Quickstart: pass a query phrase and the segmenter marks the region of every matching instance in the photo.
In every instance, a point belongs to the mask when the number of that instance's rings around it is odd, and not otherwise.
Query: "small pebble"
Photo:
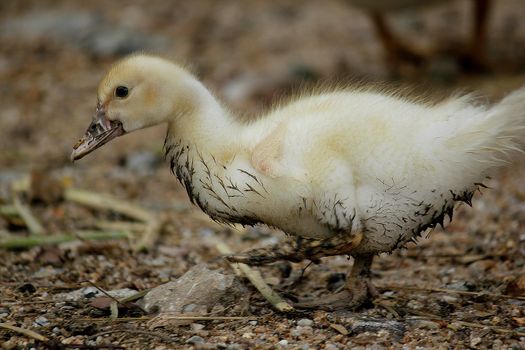
[[[97,336],[96,341],[97,344],[102,344],[103,340],[104,342],[104,337],[102,336]]]
[[[313,330],[312,327],[308,326],[298,326],[291,331],[292,336],[296,337],[300,337],[302,335],[308,335],[313,334]]]
[[[281,346],[286,346],[288,345],[288,341],[285,339],[281,340],[277,343]]]
[[[298,326],[311,326],[313,325],[313,321],[311,319],[303,318],[304,319],[300,319],[297,323]]]
[[[419,310],[423,308],[423,304],[420,302],[416,300],[411,300],[407,303],[407,307],[415,310]]]
[[[464,281],[459,281],[451,283],[450,283],[445,286],[449,289],[452,289],[460,291],[469,291],[470,289],[468,282]]]
[[[204,343],[204,339],[202,337],[198,336],[193,336],[186,340],[187,345],[188,344],[191,344]]]
[[[443,295],[441,298],[441,300],[451,304],[456,303],[458,302],[458,298],[450,295]]]
[[[472,348],[476,348],[482,341],[481,337],[475,337],[470,340],[470,345]]]
[[[242,348],[240,344],[234,343],[233,344],[229,344],[226,348],[228,350],[240,350]]]
[[[48,319],[43,316],[40,316],[36,318],[33,324],[35,325],[33,326],[40,327],[45,326],[49,324],[51,322]]]
[[[301,336],[301,331],[297,328],[293,328],[295,329],[292,329],[290,333],[292,337],[297,338]]]
[[[414,324],[415,327],[419,329],[438,329],[439,327],[439,326],[436,322],[428,321],[430,320],[425,320],[421,319],[423,320],[417,320]]]
[[[202,324],[196,323],[192,323],[191,326],[191,328],[193,332],[197,332],[205,328],[206,327]]]
[[[497,316],[494,316],[491,320],[491,324],[494,325],[499,325],[501,322],[501,318]]]
[[[82,294],[83,294],[85,298],[92,298],[98,295],[99,293],[99,292],[96,288],[92,287],[86,287],[82,290]]]

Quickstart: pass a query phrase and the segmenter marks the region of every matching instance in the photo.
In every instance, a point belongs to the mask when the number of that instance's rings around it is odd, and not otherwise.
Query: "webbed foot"
[[[347,309],[354,310],[359,308],[365,304],[370,302],[379,295],[371,281],[370,268],[373,258],[372,254],[365,256],[356,256],[352,271],[345,284],[343,291],[331,295],[313,299],[304,300],[294,304],[294,306],[300,309],[319,309],[328,311],[332,311],[342,309]]]
[[[362,232],[357,232],[350,237],[342,235],[336,236],[322,240],[300,238],[292,242],[282,243],[266,248],[253,249],[245,253],[229,255],[224,258],[230,262],[239,263],[243,263],[254,266],[264,265],[283,260],[294,262],[300,262],[304,260],[310,260],[317,263],[321,257],[349,254],[361,243],[363,236]]]

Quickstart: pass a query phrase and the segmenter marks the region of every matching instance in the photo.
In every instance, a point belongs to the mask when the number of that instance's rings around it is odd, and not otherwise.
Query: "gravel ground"
[[[42,224],[46,236],[97,229],[109,223],[130,221],[125,215],[81,205],[67,197],[67,189],[76,188],[107,194],[145,209],[161,220],[160,234],[147,251],[137,252],[133,249],[144,230],[139,228],[132,239],[82,240],[0,251],[0,325],[0,341],[3,349],[49,348],[124,349],[303,349],[464,348],[525,349],[525,188],[521,176],[525,171],[524,159],[497,174],[474,199],[473,208],[463,205],[456,210],[454,221],[405,249],[379,257],[374,263],[374,280],[382,295],[374,303],[358,311],[277,313],[247,280],[235,278],[235,303],[222,298],[207,310],[186,311],[199,319],[177,320],[145,313],[139,301],[119,305],[119,319],[111,319],[110,300],[97,290],[118,291],[124,296],[177,280],[193,267],[202,264],[229,278],[234,271],[218,257],[217,239],[236,251],[277,242],[283,234],[262,228],[244,230],[218,226],[191,207],[183,191],[163,163],[161,148],[165,130],[156,128],[123,138],[74,165],[68,162],[71,147],[87,126],[95,106],[96,85],[109,65],[124,54],[138,50],[161,53],[187,63],[228,105],[249,117],[266,109],[273,101],[304,84],[318,81],[339,82],[352,78],[421,84],[436,91],[475,88],[494,100],[525,82],[525,5],[519,0],[499,0],[492,11],[488,50],[491,72],[480,75],[464,75],[450,54],[436,54],[421,67],[402,66],[394,75],[385,63],[383,52],[365,15],[342,1],[177,1],[4,1],[0,5],[0,209],[0,241],[27,237],[29,231],[20,216],[9,211],[18,197]],[[469,1],[459,1],[392,16],[391,20],[403,39],[422,49],[444,46],[458,50],[466,39],[469,23]],[[279,264],[260,269],[267,283],[287,298],[322,295],[340,286],[351,263],[346,257],[332,257],[316,265],[300,264]],[[7,329],[6,324],[35,332],[47,340]],[[20,192],[26,178],[32,179],[29,190]]]

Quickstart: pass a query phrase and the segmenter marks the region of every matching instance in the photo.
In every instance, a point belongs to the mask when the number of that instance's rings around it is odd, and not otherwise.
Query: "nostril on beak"
[[[95,136],[99,134],[104,131],[104,128],[97,122],[92,122],[88,128],[88,132],[93,136]]]

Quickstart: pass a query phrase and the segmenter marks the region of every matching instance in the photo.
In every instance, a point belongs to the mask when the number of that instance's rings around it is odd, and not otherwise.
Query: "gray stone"
[[[100,293],[100,292],[97,288],[93,287],[87,287],[82,290],[82,295],[86,298],[92,298],[96,296],[96,295]]]
[[[41,327],[49,325],[50,321],[45,317],[44,316],[40,316],[36,318],[33,324],[36,327]]]
[[[313,325],[313,321],[310,319],[303,318],[305,319],[300,319],[297,323],[298,326],[311,326]]]
[[[482,342],[482,338],[480,337],[472,337],[470,341],[470,347],[473,348],[477,348],[480,343]]]
[[[186,343],[191,344],[204,343],[204,339],[201,337],[196,335],[191,337],[187,340],[186,339]]]
[[[402,339],[406,330],[406,326],[404,322],[382,318],[372,318],[356,316],[356,314],[352,312],[344,310],[340,310],[329,315],[329,321],[340,324],[347,328],[351,333],[358,334],[366,332],[377,333],[383,331],[387,331],[397,340]]]
[[[460,300],[456,297],[451,295],[442,295],[440,299],[445,302],[451,304],[456,303]]]
[[[105,295],[101,291],[94,287],[85,287],[70,292],[64,293],[59,293],[54,295],[53,297],[57,302],[62,301],[73,301],[80,300],[85,298],[90,299],[96,297]],[[138,292],[135,290],[127,288],[110,291],[106,292],[113,297],[118,298],[124,298],[135,294]]]
[[[470,291],[471,289],[467,281],[457,281],[456,282],[450,283],[446,285],[446,288],[461,291]]]
[[[246,289],[235,275],[225,273],[222,269],[216,270],[209,270],[204,264],[195,266],[178,279],[159,286],[153,289],[144,296],[140,303],[143,308],[149,312],[160,311],[158,312],[193,313],[203,313],[208,312],[215,306],[229,307],[233,305],[239,305],[243,307],[247,304],[248,293]]]
[[[193,323],[190,325],[193,332],[197,332],[202,330],[206,327],[202,324],[197,323]]]
[[[420,329],[439,329],[439,325],[435,322],[423,319],[416,319],[412,320],[409,320],[409,324],[410,324],[414,327]]]
[[[285,339],[281,340],[277,343],[281,346],[286,346],[288,345],[288,341]]]

